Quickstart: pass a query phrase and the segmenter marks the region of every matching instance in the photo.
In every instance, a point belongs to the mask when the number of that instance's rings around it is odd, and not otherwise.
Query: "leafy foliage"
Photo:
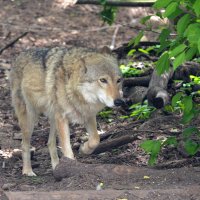
[[[174,71],[186,61],[192,60],[194,57],[198,57],[200,53],[200,0],[194,0],[190,1],[186,0],[157,0],[153,7],[158,10],[157,16],[161,18],[168,18],[172,22],[173,20],[175,24],[162,28],[161,32],[159,36],[160,46],[158,50],[157,49],[157,54],[161,54],[159,59],[156,63],[156,69],[159,75],[170,69],[170,65],[172,64]],[[185,124],[191,121],[195,117],[199,114],[199,105],[193,101],[194,96],[198,93],[199,95],[199,91],[188,94],[188,90],[192,92],[192,87],[196,84],[200,84],[200,77],[191,76],[191,82],[183,85],[180,92],[177,93],[172,99],[172,105],[167,107],[170,107],[172,111],[177,111],[183,115],[182,119],[182,123]],[[161,141],[148,140],[143,142],[141,146],[144,150],[150,154],[149,165],[155,164],[156,160],[161,148],[166,145],[172,144],[172,142],[175,147],[178,143],[177,138],[173,138],[169,137],[163,144]],[[191,138],[195,133],[198,141],[200,140],[198,128],[193,127],[184,130],[183,134],[184,138],[184,145],[186,152],[190,155],[194,155],[198,152],[200,148],[200,144]],[[140,32],[137,37],[132,39],[129,44],[133,45],[137,45],[142,36],[142,32]],[[146,23],[152,16],[147,16],[141,22]],[[164,12],[160,12],[161,8],[165,10]],[[172,38],[171,33],[175,34]]]
[[[132,65],[131,61],[128,65],[122,65],[124,64],[120,65],[120,69],[124,77],[132,77],[138,75],[139,75],[144,72],[142,69],[138,69],[132,66]]]
[[[157,159],[157,157],[160,151],[161,147],[161,141],[157,140],[148,140],[144,141],[140,146],[145,150],[145,152],[150,154],[150,158],[149,159],[148,164],[152,166],[153,165],[154,165]]]
[[[154,49],[160,57],[158,61],[155,63],[158,74],[161,74],[169,70],[172,64],[174,71],[185,62],[192,60],[200,55],[200,1],[198,0],[157,0],[153,6],[157,11],[156,15],[162,19],[167,18],[171,23],[162,28],[158,39],[161,44]],[[200,91],[192,92],[192,87],[196,84],[200,85],[200,77],[191,76],[191,82],[184,84],[180,91],[172,97],[172,105],[168,105],[168,110],[182,114],[182,123],[185,124],[189,123],[192,119],[198,115],[200,111],[199,106],[196,102],[193,101],[195,95],[199,95]],[[175,137],[169,137],[166,141],[154,140],[147,140],[142,143],[141,146],[145,151],[150,154],[149,164],[152,165],[156,162],[160,150],[165,146],[170,145],[177,146],[180,141]],[[195,155],[200,149],[200,133],[196,127],[189,127],[183,131],[183,139],[185,150],[190,155]],[[145,119],[149,117],[152,111],[147,105],[142,105],[136,104],[131,107],[132,111],[130,116],[124,116],[124,118],[135,117],[138,119]],[[126,77],[134,76],[139,72],[129,66],[121,66],[121,70]],[[129,46],[137,46],[143,36],[144,31],[140,31],[138,35],[129,42]],[[144,25],[153,16],[146,16],[141,21]],[[130,56],[134,55],[137,49],[133,49],[127,54]],[[142,53],[148,54],[148,51],[141,49]],[[106,0],[101,0],[101,2],[106,4]],[[200,62],[200,59],[196,59],[197,62]],[[150,28],[147,23],[148,30]],[[112,13],[112,10],[107,13]],[[105,16],[110,15],[105,13]],[[114,17],[110,18],[114,20]],[[111,19],[110,22],[114,22]]]
[[[117,8],[112,6],[108,6],[107,4],[107,0],[99,0],[102,6],[103,6],[103,10],[101,11],[100,15],[103,21],[109,24],[110,25],[112,25],[115,20],[116,16]]]
[[[163,141],[159,140],[146,140],[140,144],[140,148],[141,146],[147,154],[148,153],[150,156],[149,161],[148,159],[148,164],[152,166],[156,163],[157,159],[158,156],[161,150],[164,146],[170,145],[176,147],[178,144],[176,137],[172,136],[174,137],[170,137]]]
[[[199,31],[200,33],[199,6],[199,0],[187,1],[189,0],[167,0],[165,1],[161,0],[157,0],[153,7],[156,9],[165,9],[165,13],[158,12],[160,17],[163,18],[167,17],[170,20],[174,20],[176,23],[173,24],[173,28],[171,29],[167,27],[163,29],[160,35],[160,42],[161,44],[160,49],[165,50],[162,54],[156,66],[160,69],[163,68],[163,69],[158,71],[161,75],[164,71],[168,71],[170,63],[169,61],[171,59],[174,70],[187,60],[191,60],[195,56],[199,56],[200,52],[200,47],[199,49],[200,41],[200,36]],[[167,64],[163,65],[161,61],[164,55],[166,60],[168,60]],[[174,31],[176,34],[175,38],[170,38],[170,32]]]
[[[128,46],[134,45],[134,46],[138,45],[140,41],[144,34],[143,30],[142,32],[141,30],[138,35],[134,38],[130,40]]]
[[[195,92],[190,92],[190,94],[186,94],[189,92],[187,91],[192,91],[192,87],[195,85],[200,83],[200,77],[192,76],[191,77],[191,82],[184,84],[183,85],[180,92],[176,93],[172,98],[172,108],[173,106],[174,110],[177,110],[177,106],[181,112],[182,110],[183,115],[182,119],[182,123],[185,124],[189,122],[195,117],[197,117],[200,112],[199,105],[193,101],[193,97],[194,98],[196,94],[199,94],[199,91]]]
[[[111,116],[113,113],[113,111],[109,108],[107,108],[102,111],[98,113],[98,117],[99,116],[102,118],[107,119],[111,118]]]
[[[161,53],[160,59],[156,63],[156,68],[159,75],[170,69],[170,63],[172,63],[174,70],[186,61],[193,59],[196,56],[200,56],[200,25],[199,6],[199,0],[187,1],[189,0],[157,0],[153,7],[158,11],[156,15],[161,18],[168,18],[171,22],[174,21],[174,24],[166,25],[166,27],[162,27],[161,32],[159,36],[160,46],[157,51],[157,55]],[[142,37],[144,32],[140,31],[138,35],[129,42],[129,46],[130,45],[136,46],[140,41]],[[152,17],[150,16],[146,16],[140,21],[144,24]],[[159,11],[162,9],[166,9],[164,12]]]
[[[195,127],[190,127],[186,128],[183,132],[184,141],[184,145],[186,152],[190,155],[195,155],[200,149],[200,143],[195,141],[195,140],[192,139],[192,136],[196,136],[197,140],[200,140],[200,134],[199,130]]]
[[[155,108],[147,105],[147,103],[144,104],[138,103],[133,105],[130,108],[132,111],[130,115],[130,117],[133,117],[137,119],[148,119],[152,113],[154,110],[155,112]]]
[[[140,119],[144,120],[149,119],[151,115],[156,109],[153,107],[147,105],[147,102],[144,102],[144,104],[139,103],[135,104],[134,104],[129,108],[131,111],[130,115],[126,116],[122,116],[119,118],[134,118],[138,120]]]

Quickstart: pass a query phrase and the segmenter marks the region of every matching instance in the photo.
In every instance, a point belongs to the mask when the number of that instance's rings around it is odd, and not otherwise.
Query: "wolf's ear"
[[[111,55],[112,53],[111,49],[107,46],[102,47],[99,51],[99,52],[103,54],[107,54]]]
[[[80,64],[79,62],[80,66],[80,70],[81,74],[85,74],[87,71],[86,63],[84,58],[82,58],[84,57],[80,58]]]

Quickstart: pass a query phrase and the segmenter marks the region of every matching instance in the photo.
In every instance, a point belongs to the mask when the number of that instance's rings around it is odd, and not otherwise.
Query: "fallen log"
[[[102,178],[112,177],[116,179],[120,176],[127,176],[132,174],[136,172],[139,168],[122,165],[116,165],[112,164],[108,165],[87,164],[78,162],[77,160],[73,160],[69,158],[65,157],[62,157],[60,160],[59,164],[58,164],[53,172],[54,177],[57,181],[61,181],[63,177],[64,178],[67,178],[79,175],[92,174],[97,175],[98,177],[104,179]]]
[[[190,79],[190,75],[199,76],[200,74],[200,64],[198,63],[193,62],[191,61],[192,62],[187,62],[175,70],[175,71],[172,77],[173,80],[183,80],[184,82],[188,82],[192,81]]]
[[[123,87],[138,86],[143,86],[148,87],[149,83],[151,79],[151,76],[145,76],[143,77],[139,77],[125,78],[123,82]]]
[[[97,147],[93,153],[94,154],[98,154],[118,147],[134,141],[134,140],[138,139],[137,135],[125,135],[127,136],[123,136],[115,139],[105,141],[105,142],[100,143],[98,147]]]

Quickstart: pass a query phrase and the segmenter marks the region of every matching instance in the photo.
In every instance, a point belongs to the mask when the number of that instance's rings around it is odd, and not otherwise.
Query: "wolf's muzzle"
[[[125,102],[121,99],[115,99],[114,101],[114,105],[117,106],[121,106],[125,104]]]

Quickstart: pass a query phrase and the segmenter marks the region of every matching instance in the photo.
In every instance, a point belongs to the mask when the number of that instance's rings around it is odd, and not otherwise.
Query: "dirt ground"
[[[60,181],[56,181],[51,170],[50,159],[46,145],[48,137],[49,127],[47,119],[43,116],[35,127],[31,143],[35,150],[32,160],[33,168],[38,177],[26,177],[21,175],[22,161],[20,156],[13,156],[13,149],[20,149],[21,137],[20,129],[18,125],[11,106],[11,101],[9,88],[8,75],[11,65],[11,59],[19,52],[23,49],[39,46],[56,46],[60,45],[68,47],[77,46],[83,46],[97,48],[103,47],[105,45],[110,46],[117,30],[115,41],[115,47],[118,47],[136,35],[141,26],[137,25],[138,17],[146,14],[146,10],[136,10],[129,8],[119,9],[116,22],[113,26],[109,27],[100,20],[99,15],[100,7],[85,5],[77,5],[73,7],[64,9],[58,0],[42,0],[38,1],[18,0],[0,0],[0,49],[28,30],[28,34],[22,38],[2,53],[0,59],[0,199],[7,199],[4,192],[24,192],[24,199],[58,199],[52,197],[43,196],[43,193],[38,193],[38,196],[25,196],[30,193],[36,192],[65,191],[64,195],[72,195],[73,197],[65,198],[63,197],[59,199],[150,199],[191,199],[195,200],[200,199],[200,168],[200,154],[197,154],[195,158],[191,158],[181,149],[167,148],[163,150],[159,156],[157,165],[153,168],[147,167],[148,157],[139,146],[142,140],[147,139],[165,138],[169,136],[175,135],[179,136],[184,127],[179,122],[179,116],[167,116],[161,111],[157,111],[148,121],[124,120],[120,119],[120,115],[124,114],[125,111],[118,109],[114,109],[109,119],[98,117],[98,126],[100,131],[105,133],[110,132],[111,134],[101,142],[111,139],[120,137],[126,135],[137,135],[138,138],[129,143],[99,154],[87,156],[82,156],[78,154],[77,147],[86,136],[85,130],[80,126],[71,126],[71,142],[77,159],[80,163],[97,166],[99,170],[94,173],[88,173],[83,169],[78,173],[72,176],[64,178]],[[117,174],[111,174],[107,171],[108,176],[104,176],[103,170],[118,165],[126,166],[131,168],[132,172],[125,175],[121,172]],[[18,193],[6,193],[10,199],[23,199],[21,195],[17,197]],[[147,38],[153,39],[157,36],[147,33]],[[199,126],[199,118],[191,123]],[[94,192],[100,187],[100,191]]]

